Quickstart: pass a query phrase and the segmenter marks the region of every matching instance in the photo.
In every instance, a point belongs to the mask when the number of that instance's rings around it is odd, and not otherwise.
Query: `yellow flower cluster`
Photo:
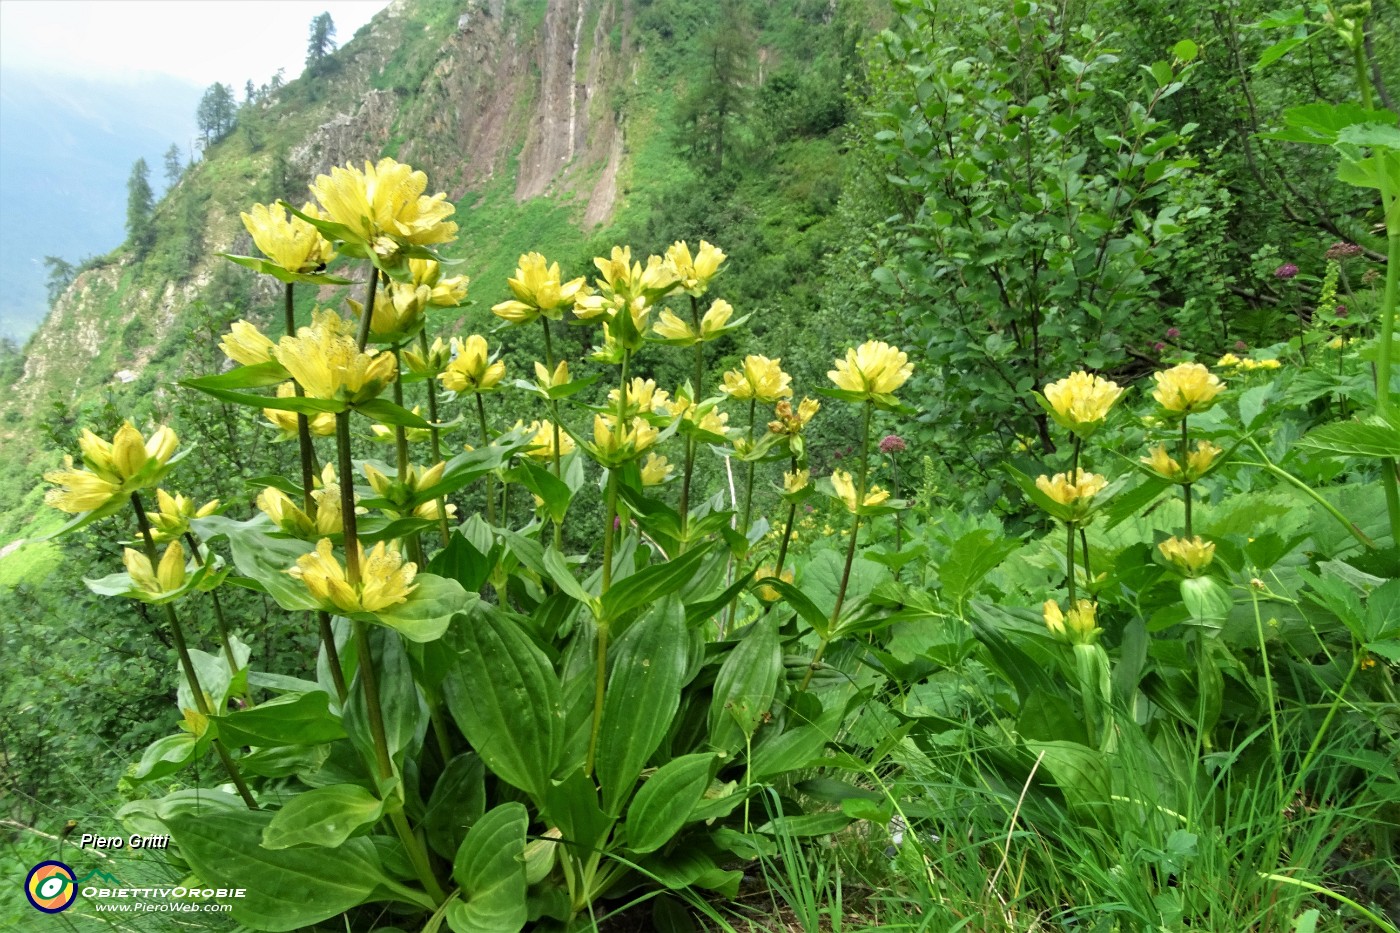
[[[157,489],[156,494],[158,509],[148,515],[153,539],[160,542],[176,540],[189,531],[192,519],[206,517],[214,513],[219,507],[219,500],[215,499],[197,508],[192,500],[179,493],[172,496],[163,489]]]
[[[850,473],[837,469],[831,474],[831,483],[837,495],[848,511],[853,513],[880,505],[890,498],[890,493],[877,485],[871,486],[863,498],[858,501],[856,488]]]
[[[330,310],[313,315],[313,325],[298,329],[297,337],[283,336],[275,349],[276,358],[301,386],[308,397],[342,402],[350,406],[376,398],[393,379],[398,369],[394,353],[359,349],[344,320]]]
[[[270,261],[288,272],[301,274],[319,272],[334,259],[335,253],[331,243],[323,237],[316,227],[299,217],[290,214],[280,205],[255,204],[249,212],[240,214],[243,224],[257,247]],[[312,218],[321,219],[321,214],[313,204],[305,203],[300,212]]]
[[[550,264],[541,253],[532,252],[519,257],[515,277],[508,279],[508,286],[515,298],[492,306],[493,313],[512,324],[520,325],[530,323],[542,316],[556,320],[562,317],[564,310],[572,307],[577,299],[586,293],[585,279],[581,277],[562,283],[558,262]]]
[[[392,259],[406,246],[425,246],[448,242],[455,237],[458,225],[446,219],[456,211],[443,192],[426,197],[427,175],[391,158],[385,158],[373,165],[366,161],[363,172],[352,165],[332,168],[329,175],[319,175],[310,188],[319,202],[324,218],[345,228],[347,237],[365,245],[380,259]]]
[[[723,332],[734,313],[734,308],[726,301],[717,298],[700,319],[698,331],[690,324],[684,321],[669,308],[663,308],[653,329],[656,336],[681,346],[691,346],[698,342],[705,342],[715,339]]]
[[[828,376],[839,389],[859,394],[868,398],[891,395],[908,380],[913,371],[913,364],[908,362],[907,354],[886,342],[872,340],[847,351],[845,358],[836,360],[834,370],[828,372]]]
[[[505,376],[506,370],[504,361],[492,357],[487,342],[483,336],[472,334],[463,341],[453,338],[454,357],[439,377],[443,387],[451,391],[483,393],[496,390]]]
[[[1216,399],[1225,388],[1224,383],[1204,366],[1197,363],[1184,363],[1153,375],[1157,385],[1153,392],[1153,398],[1169,413],[1180,416],[1206,411],[1214,405]]]
[[[158,484],[169,468],[168,464],[178,446],[178,438],[170,428],[162,426],[147,439],[127,420],[109,442],[85,428],[78,440],[84,469],[75,469],[71,455],[65,455],[63,469],[44,473],[44,479],[59,488],[49,489],[45,498],[48,504],[65,512],[78,513],[98,510],[120,497]]]
[[[781,369],[781,360],[759,355],[749,355],[744,360],[740,368],[724,372],[721,391],[736,400],[755,400],[768,405],[792,396],[790,375]]]
[[[1215,544],[1198,536],[1187,539],[1175,536],[1162,542],[1157,546],[1163,557],[1185,576],[1192,577],[1199,576],[1213,561],[1215,550]]]
[[[326,463],[317,482],[319,487],[312,491],[312,514],[308,515],[281,490],[275,487],[265,487],[257,498],[257,506],[282,531],[295,537],[304,539],[341,533],[343,529],[341,491],[334,466]]]
[[[1165,445],[1159,444],[1152,449],[1149,456],[1139,459],[1162,478],[1175,483],[1185,483],[1194,482],[1206,474],[1216,462],[1223,452],[1221,448],[1206,440],[1198,440],[1194,450],[1188,451],[1185,468],[1169,454]]]
[[[404,602],[416,587],[411,584],[417,572],[417,564],[403,560],[396,545],[378,542],[367,555],[358,540],[354,544],[358,554],[361,579],[357,585],[350,585],[345,569],[334,556],[330,539],[321,538],[314,551],[299,558],[296,566],[286,572],[300,579],[309,592],[325,609],[346,613],[375,613]]]
[[[1104,422],[1110,409],[1124,391],[1115,382],[1081,371],[1046,386],[1043,395],[1050,408],[1051,415],[1060,426],[1085,438]]]
[[[125,548],[123,558],[125,566],[136,588],[149,597],[157,597],[179,590],[188,577],[184,550],[179,541],[172,541],[166,549],[157,566],[153,567],[147,555],[131,548]]]
[[[1109,484],[1104,476],[1076,469],[1073,477],[1068,473],[1058,473],[1051,477],[1044,475],[1039,476],[1036,481],[1036,487],[1055,502],[1065,506],[1087,506],[1093,498]]]
[[[1233,353],[1226,353],[1217,361],[1216,366],[1222,368],[1234,368],[1242,371],[1269,370],[1275,370],[1281,368],[1281,362],[1276,359],[1265,359],[1241,358]],[[1340,336],[1328,344],[1329,348],[1340,349],[1342,345]]]
[[[682,241],[677,241],[667,249],[665,259],[680,289],[693,297],[699,297],[706,292],[710,283],[727,257],[724,252],[706,241],[701,240],[698,252],[692,257],[688,245]],[[716,301],[716,305],[722,304],[727,308],[729,304]]]
[[[1103,630],[1097,626],[1096,616],[1097,608],[1095,603],[1086,599],[1078,599],[1075,604],[1067,613],[1063,612],[1055,600],[1047,600],[1043,606],[1043,616],[1047,628],[1054,637],[1070,644],[1093,644]]]
[[[282,409],[264,408],[263,413],[267,421],[279,430],[285,438],[295,437],[298,432],[298,413]],[[319,412],[306,415],[310,433],[315,436],[332,436],[335,432],[335,414],[327,412]],[[295,384],[290,381],[279,384],[275,393],[278,398],[290,398],[295,396]]]

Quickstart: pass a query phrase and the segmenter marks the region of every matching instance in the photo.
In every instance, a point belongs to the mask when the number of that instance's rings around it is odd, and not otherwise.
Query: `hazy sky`
[[[337,43],[343,45],[389,0],[0,0],[0,64],[7,68],[51,72],[115,80],[138,77],[142,72],[164,74],[205,86],[217,81],[232,84],[239,99],[246,79],[262,85],[282,66],[288,80],[300,73],[304,63],[310,20],[321,12],[329,12],[335,24]]]

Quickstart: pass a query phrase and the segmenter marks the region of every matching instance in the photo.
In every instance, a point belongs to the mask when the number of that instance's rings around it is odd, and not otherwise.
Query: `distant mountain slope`
[[[126,182],[135,159],[145,158],[152,171],[152,184],[157,192],[164,188],[162,157],[172,143],[179,145],[186,158],[194,131],[194,115],[202,88],[164,76],[131,83],[110,83],[0,69],[0,335],[23,340],[40,324],[47,309],[43,256],[55,255],[75,263],[84,257],[107,252],[124,240]]]

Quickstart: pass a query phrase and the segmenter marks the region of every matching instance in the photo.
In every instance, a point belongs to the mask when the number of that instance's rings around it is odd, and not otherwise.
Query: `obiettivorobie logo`
[[[38,864],[31,869],[25,881],[25,893],[32,906],[45,913],[59,913],[71,906],[77,898],[80,887],[93,879],[119,887],[123,885],[121,881],[108,873],[95,869],[80,879],[76,878],[72,868],[63,862],[50,860]]]
[[[206,902],[212,899],[246,898],[246,888],[178,887],[151,886],[129,887],[109,873],[96,868],[79,878],[71,867],[61,861],[49,860],[35,865],[25,878],[25,894],[32,906],[43,913],[57,914],[72,906],[80,893],[85,897],[95,899],[95,910],[140,911],[202,911],[217,912],[229,910],[231,905]],[[104,903],[110,899],[120,900],[117,904]],[[203,900],[207,903],[190,903],[191,899]]]

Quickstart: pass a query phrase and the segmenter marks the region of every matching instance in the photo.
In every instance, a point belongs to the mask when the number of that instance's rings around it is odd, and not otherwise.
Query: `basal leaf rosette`
[[[91,591],[100,595],[119,596],[157,605],[173,602],[193,591],[211,589],[221,581],[228,571],[221,571],[222,561],[209,549],[201,548],[200,552],[187,562],[185,549],[179,541],[172,541],[154,565],[143,552],[128,547],[124,549],[123,558],[127,571],[96,579],[85,579],[84,583]]]
[[[162,425],[147,439],[127,420],[109,442],[85,428],[78,441],[82,458],[83,468],[75,468],[72,455],[64,455],[64,468],[44,473],[44,479],[55,486],[45,494],[46,504],[76,516],[51,537],[77,529],[95,520],[112,514],[126,506],[132,493],[158,486],[171,468],[187,455],[189,448],[178,450],[179,441],[174,431]]]
[[[329,539],[321,539],[311,553],[303,555],[286,573],[300,581],[318,608],[354,619],[382,624],[394,629],[411,641],[422,643],[438,640],[446,630],[452,615],[465,607],[469,596],[457,581],[428,574],[419,574],[415,563],[403,559],[396,543],[380,541],[368,552],[357,542],[361,580],[352,584]]]

